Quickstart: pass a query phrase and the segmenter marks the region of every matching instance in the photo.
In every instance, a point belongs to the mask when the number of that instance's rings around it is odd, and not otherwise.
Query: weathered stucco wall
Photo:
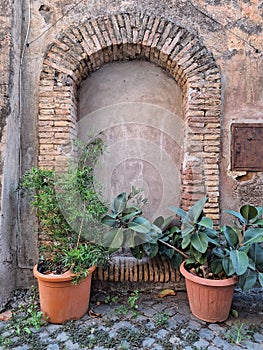
[[[0,137],[1,141],[0,150],[1,193],[0,243],[0,309],[5,301],[6,302],[16,285],[17,259],[17,251],[18,247],[17,240],[17,214],[18,210],[17,203],[17,194],[15,191],[18,181],[19,175],[19,155],[20,135],[19,124],[20,126],[19,101],[19,65],[21,18],[21,7],[18,1],[6,1],[0,3],[1,22],[0,29],[1,60],[0,65],[1,72],[0,97]]]
[[[221,117],[220,192],[220,208],[237,209],[241,203],[249,201],[262,206],[263,178],[262,173],[232,173],[230,167],[230,145],[231,141],[230,126],[232,122],[263,122],[263,97],[262,93],[263,77],[263,36],[262,32],[263,10],[262,2],[258,0],[231,1],[189,0],[154,1],[144,0],[111,1],[107,0],[59,0],[31,1],[31,8],[28,7],[29,2],[23,2],[23,39],[28,30],[29,34],[21,68],[22,75],[21,86],[21,114],[18,109],[19,84],[19,51],[21,43],[19,18],[21,1],[0,0],[0,7],[4,16],[1,20],[1,44],[5,47],[1,52],[1,93],[3,97],[0,106],[2,110],[0,124],[2,131],[0,150],[1,154],[2,192],[1,257],[8,266],[19,266],[22,275],[15,278],[14,271],[10,270],[9,284],[0,283],[0,306],[14,287],[29,285],[29,271],[37,257],[35,223],[26,203],[20,202],[20,222],[14,227],[11,220],[18,207],[18,201],[13,192],[19,174],[37,163],[38,151],[38,132],[37,128],[39,93],[39,81],[45,54],[56,39],[71,26],[76,26],[90,19],[122,13],[136,14],[140,13],[164,19],[184,28],[195,35],[212,54],[221,72],[222,90]],[[21,138],[19,138],[19,121],[21,120]],[[17,166],[21,158],[21,165],[18,173]],[[1,267],[1,278],[6,267]],[[6,290],[5,284],[10,286],[9,290]],[[28,27],[29,13],[31,19]]]

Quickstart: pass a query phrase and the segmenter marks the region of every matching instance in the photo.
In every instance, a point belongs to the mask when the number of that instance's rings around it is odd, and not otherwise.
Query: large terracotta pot
[[[216,322],[223,322],[228,318],[231,306],[235,285],[237,282],[237,278],[233,277],[221,280],[212,280],[199,277],[192,274],[187,271],[184,266],[185,262],[183,262],[180,267],[180,272],[185,278],[187,293],[191,312],[198,318],[207,322],[215,323]]]
[[[43,312],[43,316],[49,323],[61,324],[69,320],[73,320],[81,318],[87,312],[89,305],[90,294],[92,274],[96,267],[94,266],[88,270],[89,275],[78,284],[74,285],[72,283],[72,275],[69,271],[61,275],[51,275],[53,274],[46,275],[37,271],[37,264],[33,270],[34,275],[38,281],[41,311]]]

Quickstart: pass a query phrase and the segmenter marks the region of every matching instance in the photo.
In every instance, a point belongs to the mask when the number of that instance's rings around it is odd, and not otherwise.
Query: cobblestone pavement
[[[200,350],[204,349],[211,350],[222,349],[226,350],[243,349],[256,350],[263,349],[263,294],[261,289],[255,294],[245,296],[241,293],[235,293],[232,313],[226,322],[216,324],[208,323],[199,320],[190,313],[186,292],[176,292],[174,296],[159,297],[159,291],[153,292],[142,292],[116,293],[108,294],[104,292],[98,292],[91,297],[90,307],[92,311],[85,315],[81,320],[68,322],[63,325],[58,325],[43,323],[38,330],[29,325],[34,321],[35,314],[29,312],[33,304],[29,291],[21,297],[15,297],[13,302],[8,307],[13,309],[13,319],[6,321],[0,321],[0,349],[14,349],[19,350],[38,349],[54,350],[65,349],[71,350],[80,349],[92,349],[97,350],[114,349],[140,349],[163,350],[178,349],[191,350],[196,349]],[[33,319],[23,319],[23,314],[29,313]]]

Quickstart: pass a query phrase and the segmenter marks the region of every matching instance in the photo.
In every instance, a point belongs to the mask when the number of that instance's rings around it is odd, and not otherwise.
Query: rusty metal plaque
[[[234,171],[263,171],[263,123],[259,124],[242,123],[234,123],[231,127],[232,138],[231,145],[231,169]]]

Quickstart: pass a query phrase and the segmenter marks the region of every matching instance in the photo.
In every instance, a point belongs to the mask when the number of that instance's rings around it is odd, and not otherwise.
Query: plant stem
[[[184,258],[188,259],[189,257],[188,255],[175,247],[164,241],[160,239],[158,241],[170,248],[172,249],[183,256]]]
[[[86,204],[84,201],[83,208],[83,215],[81,220],[80,227],[79,231],[78,236],[76,247],[77,250],[79,245],[81,233],[83,228],[84,218],[84,213],[86,208]]]

